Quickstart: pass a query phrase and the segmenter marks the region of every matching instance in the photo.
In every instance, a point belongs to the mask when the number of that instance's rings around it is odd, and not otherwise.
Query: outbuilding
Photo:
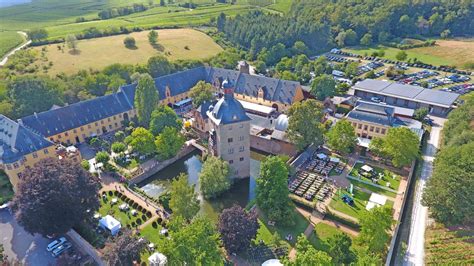
[[[113,236],[117,234],[120,231],[121,227],[121,223],[113,217],[109,215],[107,215],[100,220],[99,221],[99,226],[105,230],[109,231]]]

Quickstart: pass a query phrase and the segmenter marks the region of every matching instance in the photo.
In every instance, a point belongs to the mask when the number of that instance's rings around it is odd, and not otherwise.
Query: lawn
[[[396,193],[390,191],[374,186],[360,182],[359,181],[350,179],[350,181],[353,185],[357,187],[364,188],[378,194],[384,195],[389,197],[394,198],[396,197]]]
[[[151,213],[147,214],[142,211],[142,207],[136,203],[135,203],[126,197],[115,194],[111,194],[109,190],[105,199],[101,197],[100,201],[101,205],[98,212],[103,217],[107,215],[111,215],[120,222],[123,226],[132,227],[132,228],[141,224],[148,220],[148,217],[151,217]],[[137,210],[138,214],[136,216],[132,216],[128,210],[128,212],[119,210],[119,206],[124,203],[128,203],[131,209],[133,208]],[[112,198],[117,198],[118,200],[116,204],[111,204]]]
[[[7,202],[12,199],[14,194],[13,189],[8,177],[7,176],[2,170],[0,173],[0,205],[4,204],[3,203]]]
[[[288,13],[290,10],[292,4],[292,0],[275,0],[275,3],[268,6],[267,7],[267,8],[278,11],[284,13]]]
[[[268,222],[265,217],[260,217],[259,220],[260,227],[257,233],[257,236],[255,240],[257,244],[261,240],[267,244],[272,242],[274,232],[276,231],[282,241],[288,243],[292,246],[294,246],[296,242],[298,236],[304,233],[305,229],[307,228],[309,224],[308,220],[304,217],[295,209],[294,212],[295,221],[295,225],[291,226],[272,226],[268,225]],[[286,241],[285,238],[290,233],[293,237],[292,241]]]
[[[389,170],[376,167],[369,165],[369,166],[373,168],[377,175],[382,172],[383,176],[377,183],[377,184],[381,186],[386,187],[386,186],[387,182],[390,183],[390,187],[387,187],[396,191],[398,191],[399,185],[400,185],[401,177],[390,171]],[[354,166],[350,173],[350,176],[372,183],[372,180],[364,176],[359,174],[360,172],[360,168],[366,164],[358,162]]]
[[[461,39],[459,40],[436,40],[436,45],[434,46],[416,48],[405,50],[409,58],[416,58],[425,63],[436,65],[453,65],[459,68],[467,68],[466,63],[474,63],[474,39]],[[395,56],[401,49],[383,46],[376,46],[378,47],[366,48],[367,47],[357,48],[359,47],[343,49],[343,50],[357,54],[363,55],[366,54],[370,55],[375,51],[382,49],[386,52],[384,58],[396,60]]]
[[[161,237],[163,237],[160,234],[160,230],[163,228],[161,224],[160,224],[155,221],[155,222],[149,224],[142,229],[140,231],[140,235],[144,236],[147,240],[151,242],[156,244],[160,238]]]
[[[427,227],[425,237],[425,243],[426,265],[474,265],[474,228],[466,226],[459,228],[453,228],[449,229],[440,224],[434,224]]]
[[[342,201],[342,197],[343,193],[342,192],[340,196],[336,193],[330,203],[330,207],[338,211],[348,215],[357,219],[359,219],[361,214],[366,211],[366,206],[368,201],[370,197],[370,194],[359,190],[353,190],[354,194],[352,197],[354,201],[354,206],[351,206]],[[348,192],[344,194],[349,194]]]
[[[25,40],[23,36],[16,32],[12,31],[0,31],[0,58],[1,58],[8,52],[14,48],[18,46]]]
[[[151,56],[158,55],[165,55],[169,60],[188,59],[194,59],[199,60],[209,58],[222,51],[222,48],[217,44],[207,35],[199,31],[191,29],[167,29],[158,31],[158,47],[153,47],[148,40],[148,31],[138,32],[125,35],[121,35],[84,40],[78,41],[78,53],[70,53],[65,45],[61,51],[56,47],[59,45],[50,45],[32,48],[40,52],[46,46],[46,56],[50,62],[36,61],[40,64],[49,64],[51,61],[53,64],[48,74],[54,75],[61,72],[68,74],[75,73],[82,69],[100,69],[114,63],[141,64],[145,63]],[[124,46],[123,41],[126,36],[132,36],[136,41],[136,45],[137,49],[129,49]]]

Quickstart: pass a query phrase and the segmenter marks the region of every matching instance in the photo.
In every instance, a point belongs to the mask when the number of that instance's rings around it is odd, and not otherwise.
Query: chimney
[[[222,86],[224,94],[224,99],[232,99],[234,97],[233,92],[234,94],[234,89],[232,83],[228,80],[227,79],[223,81]]]
[[[246,61],[242,60],[243,61],[239,61],[238,66],[238,68],[239,72],[247,74],[250,74],[250,69],[249,65]]]

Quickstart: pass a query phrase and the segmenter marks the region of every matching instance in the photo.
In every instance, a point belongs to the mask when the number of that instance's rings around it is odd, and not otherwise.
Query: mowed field
[[[423,47],[405,50],[409,58],[413,59],[416,58],[422,62],[434,65],[451,65],[463,69],[467,69],[466,64],[474,62],[474,39],[463,39],[461,40],[437,40],[435,46],[427,47]],[[401,50],[396,48],[382,46],[366,48],[352,48],[344,49],[342,50],[362,55],[366,54],[371,55],[373,51],[384,50],[385,54],[384,58],[396,60],[396,54]]]
[[[46,56],[53,65],[47,73],[53,75],[62,72],[67,74],[76,73],[78,70],[91,68],[99,70],[106,66],[115,63],[125,63],[130,64],[145,63],[152,56],[160,54],[166,56],[169,60],[188,59],[205,59],[214,56],[223,49],[217,44],[207,35],[199,31],[187,28],[189,29],[172,29],[158,30],[158,43],[157,47],[153,47],[148,40],[148,31],[138,32],[125,35],[121,35],[84,40],[78,41],[78,53],[70,53],[66,45],[64,51],[57,49],[58,44],[30,48],[40,51],[46,46]],[[126,36],[131,36],[135,38],[136,42],[136,49],[129,49],[124,46],[123,41]]]
[[[16,32],[12,31],[3,31],[5,32],[0,32],[0,58],[9,51],[22,43],[25,39],[22,35]]]

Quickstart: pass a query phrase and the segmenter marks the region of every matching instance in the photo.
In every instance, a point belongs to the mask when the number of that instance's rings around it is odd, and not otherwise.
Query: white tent
[[[271,259],[269,260],[268,260],[262,263],[262,266],[283,266],[283,264],[277,259]]]
[[[373,168],[367,165],[365,165],[361,167],[362,170],[366,172],[370,172],[374,169]]]
[[[121,227],[121,226],[120,222],[113,217],[109,215],[108,215],[99,220],[99,226],[105,229],[110,231],[112,235],[116,235],[119,231]]]
[[[148,258],[149,264],[151,266],[163,266],[167,264],[167,258],[164,254],[156,252],[155,252]]]
[[[317,157],[320,159],[326,159],[327,157],[328,156],[322,153],[318,153],[320,154],[317,154]]]
[[[387,197],[376,193],[372,193],[366,206],[366,209],[369,210],[375,207],[383,206],[386,204],[387,198]]]
[[[336,157],[330,157],[330,161],[335,163],[339,163],[340,161],[340,159]]]

